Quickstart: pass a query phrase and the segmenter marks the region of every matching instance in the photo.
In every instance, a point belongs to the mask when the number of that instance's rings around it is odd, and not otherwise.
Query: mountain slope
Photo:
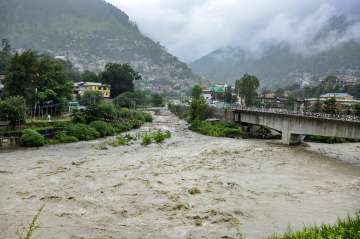
[[[353,26],[353,22],[348,23],[345,17],[339,17],[330,19],[329,23],[321,30],[306,48],[306,53],[294,50],[286,43],[274,44],[267,48],[260,57],[254,57],[248,52],[240,47],[234,48],[230,47],[217,50],[190,64],[195,73],[197,73],[217,82],[233,82],[241,77],[245,73],[255,74],[262,82],[265,86],[269,86],[274,88],[294,83],[295,78],[302,75],[310,75],[316,78],[328,74],[335,74],[338,70],[349,69],[357,69],[360,73],[360,39],[344,39],[339,44],[321,49],[329,38],[336,36],[336,37],[343,37],[349,26]]]
[[[0,0],[0,13],[2,20],[0,24],[0,38],[9,38],[13,48],[32,49],[41,52],[47,52],[51,54],[65,56],[79,67],[92,70],[101,68],[108,62],[129,63],[142,74],[145,79],[155,85],[163,88],[172,87],[182,88],[188,86],[193,82],[198,80],[189,67],[170,54],[158,43],[143,35],[125,13],[113,6],[101,0]]]

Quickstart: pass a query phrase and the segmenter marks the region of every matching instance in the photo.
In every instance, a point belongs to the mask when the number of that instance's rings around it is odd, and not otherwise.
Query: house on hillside
[[[74,92],[76,96],[81,96],[87,91],[100,92],[103,97],[106,98],[110,98],[111,89],[110,85],[100,83],[96,82],[77,82],[75,83],[74,84],[75,92]]]
[[[326,93],[328,94],[324,94],[320,96],[320,99],[323,100],[327,100],[333,98],[334,98],[338,101],[353,101],[354,99],[355,98],[351,95],[347,93]]]
[[[347,93],[329,93],[321,95],[319,98],[308,98],[304,100],[305,106],[307,108],[309,108],[316,104],[318,102],[324,103],[327,99],[328,100],[332,98],[335,98],[337,103],[343,110],[347,110],[351,109],[352,105],[360,103],[360,100],[356,100],[353,96]]]

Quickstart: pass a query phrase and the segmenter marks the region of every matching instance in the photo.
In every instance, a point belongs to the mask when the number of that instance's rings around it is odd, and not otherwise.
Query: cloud
[[[333,16],[345,13],[359,16],[360,8],[360,1],[356,0],[260,0],[151,0],[107,0],[125,11],[131,19],[137,22],[142,32],[154,39],[161,42],[170,52],[186,61],[194,60],[218,48],[229,46],[240,46],[248,51],[259,52],[265,46],[274,43],[287,42],[295,51],[304,52],[315,49],[320,50],[335,45],[352,37],[359,37],[359,25],[352,25],[347,32],[341,36],[334,33],[316,46],[309,46],[310,43]]]

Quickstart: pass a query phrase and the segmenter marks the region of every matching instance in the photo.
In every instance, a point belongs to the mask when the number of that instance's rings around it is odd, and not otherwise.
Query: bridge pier
[[[304,135],[294,134],[289,132],[283,131],[282,134],[282,143],[288,145],[298,145],[302,143],[305,137]]]

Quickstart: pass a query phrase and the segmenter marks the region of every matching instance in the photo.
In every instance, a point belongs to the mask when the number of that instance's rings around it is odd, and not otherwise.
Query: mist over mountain
[[[156,88],[160,85],[163,90],[170,89],[180,89],[190,86],[193,82],[198,81],[199,77],[195,76],[187,65],[168,53],[166,49],[158,43],[143,35],[139,30],[136,24],[129,20],[128,15],[112,5],[101,0],[0,0],[0,38],[9,38],[13,49],[31,49],[42,53],[45,52],[55,56],[63,56],[69,59],[77,66],[82,69],[97,70],[102,68],[108,62],[130,63],[138,71],[142,74],[143,78]]]
[[[339,71],[344,70],[360,70],[360,23],[359,19],[342,15],[330,17],[319,29],[313,29],[313,37],[305,39],[300,36],[298,41],[290,41],[280,37],[275,38],[263,44],[257,44],[257,48],[241,47],[241,46],[221,48],[191,63],[193,70],[197,73],[217,82],[227,82],[232,83],[244,73],[249,73],[257,75],[264,85],[274,88],[294,83],[305,75],[316,78],[328,74],[335,74]]]

